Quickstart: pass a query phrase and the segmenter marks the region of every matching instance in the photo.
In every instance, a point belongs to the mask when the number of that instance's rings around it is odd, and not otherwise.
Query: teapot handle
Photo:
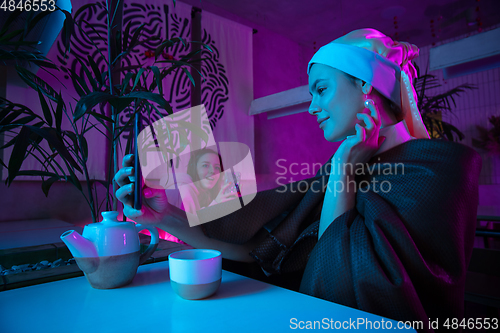
[[[150,232],[151,236],[151,240],[149,245],[145,252],[141,254],[139,262],[139,265],[143,264],[149,257],[153,254],[157,247],[159,242],[159,237],[158,230],[153,226],[149,226],[138,224],[135,225],[137,233],[138,232],[145,229],[146,229]]]

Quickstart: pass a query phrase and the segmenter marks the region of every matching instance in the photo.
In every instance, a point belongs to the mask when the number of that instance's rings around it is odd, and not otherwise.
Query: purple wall
[[[85,199],[79,191],[71,183],[59,182],[54,183],[49,192],[49,197],[46,198],[41,188],[41,182],[35,181],[14,181],[9,188],[4,183],[0,183],[0,191],[1,195],[0,206],[2,213],[0,217],[0,222],[9,221],[47,219],[58,219],[79,225],[84,225],[92,221],[90,209]],[[100,191],[99,197],[104,199],[104,191]],[[86,187],[86,183],[82,182],[82,186]]]
[[[289,182],[313,177],[318,169],[317,165],[313,168],[314,163],[325,163],[337,148],[339,144],[327,142],[317,124],[316,118],[305,112],[297,114],[272,119],[268,119],[266,114],[255,115],[255,161],[259,184],[258,190],[277,187]],[[301,86],[307,84],[307,75],[306,70],[307,64],[314,51],[306,49],[286,38],[260,27],[258,33],[254,35],[253,43],[254,69],[254,97],[258,98]],[[284,167],[288,170],[286,175],[280,175],[285,172]],[[295,165],[290,168],[293,163],[299,163],[299,166]],[[279,177],[286,177],[278,179],[278,184],[275,180]]]
[[[312,177],[318,169],[318,163],[324,164],[340,144],[327,142],[318,126],[314,117],[305,112],[297,114],[268,120],[266,114],[255,115],[255,154],[254,158],[259,190],[278,187],[282,184]],[[238,22],[249,25],[258,30],[253,39],[254,97],[258,98],[307,84],[306,65],[315,50],[301,46],[284,37],[259,26],[253,26],[241,19],[230,15],[224,16]],[[53,185],[49,198],[45,198],[40,188],[40,182],[16,182],[9,188],[0,183],[0,208],[3,212],[0,221],[49,218],[56,218],[69,222],[80,224],[90,221],[90,213],[86,203],[81,195],[71,184],[57,183]],[[499,184],[482,185],[480,189],[480,214],[500,215],[499,196]],[[283,168],[277,165],[286,167],[288,172],[282,176]],[[299,163],[293,167],[292,172],[297,174],[291,174],[289,168],[294,163]]]

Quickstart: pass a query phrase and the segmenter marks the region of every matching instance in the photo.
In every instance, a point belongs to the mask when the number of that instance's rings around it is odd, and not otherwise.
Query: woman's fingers
[[[145,200],[146,205],[152,209],[157,212],[163,212],[168,206],[168,199],[167,197],[164,189],[159,189],[149,188],[147,187],[143,189],[143,193]]]
[[[363,139],[364,142],[366,140],[371,142],[373,137],[378,139],[378,135],[380,128],[381,122],[380,118],[380,114],[373,101],[370,99],[365,101],[365,105],[370,111],[370,115],[359,113],[357,116],[358,119],[362,119],[366,126],[367,134],[365,130],[364,133],[358,133],[358,128],[357,131],[358,139]]]
[[[132,200],[130,194],[133,194],[134,184],[132,183],[121,187],[117,190],[115,194],[117,199],[121,202],[126,206],[132,206]]]
[[[123,209],[123,211],[124,215],[133,220],[143,215],[143,213],[141,210],[137,210],[133,208],[130,206],[125,205]]]
[[[357,116],[358,119],[362,120],[365,124],[365,128],[368,130],[372,130],[375,126],[374,118],[373,120],[369,115],[361,113],[358,113]]]
[[[134,155],[132,154],[127,154],[129,155],[125,155],[122,161],[122,166],[125,167],[129,167],[134,166]]]
[[[356,129],[356,134],[355,136],[357,141],[360,142],[364,142],[366,139],[366,130],[361,125],[357,124],[355,125]]]
[[[223,202],[229,201],[237,198],[237,196],[233,193],[228,193],[223,196],[222,201]]]
[[[134,170],[133,165],[134,167],[134,156],[133,154],[129,154],[123,157],[122,164],[123,168],[121,169],[116,173],[114,178],[118,185],[121,187],[125,185],[130,183],[130,179],[127,177],[132,176],[133,176]]]
[[[365,101],[365,105],[370,111],[370,115],[374,121],[374,124],[379,127],[381,126],[380,114],[378,110],[375,105],[374,101],[370,99]]]
[[[114,178],[118,185],[121,187],[125,185],[130,183],[129,176],[133,175],[134,170],[133,167],[125,167],[121,169],[116,173]]]

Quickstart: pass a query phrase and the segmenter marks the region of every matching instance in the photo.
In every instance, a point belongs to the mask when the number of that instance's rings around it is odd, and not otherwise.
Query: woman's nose
[[[311,104],[308,110],[309,114],[313,115],[317,115],[315,114],[321,112],[321,108],[317,107],[312,104]]]

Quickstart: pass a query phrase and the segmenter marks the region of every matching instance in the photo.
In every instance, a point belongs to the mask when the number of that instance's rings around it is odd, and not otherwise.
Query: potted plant
[[[479,138],[473,138],[472,141],[473,146],[477,147],[490,153],[491,154],[500,154],[500,116],[495,116],[493,115],[488,118],[493,127],[489,130],[482,126],[475,126],[479,132]]]
[[[431,138],[446,139],[452,141],[464,139],[464,134],[457,128],[451,124],[442,120],[442,114],[446,112],[452,112],[452,107],[451,102],[455,108],[456,105],[454,97],[467,90],[478,88],[468,84],[463,84],[447,91],[436,95],[428,95],[428,90],[442,86],[436,76],[428,74],[427,71],[424,75],[420,76],[418,66],[416,66],[418,76],[415,80],[414,85],[418,100],[418,108],[421,114],[423,122],[427,129]]]
[[[26,41],[27,34],[51,12],[29,15],[24,29],[10,31],[9,26],[19,15],[14,11],[0,29],[0,61],[10,61],[23,81],[37,92],[43,116],[23,105],[14,103],[4,98],[0,98],[0,132],[7,138],[0,149],[13,148],[7,162],[0,161],[8,171],[6,182],[9,186],[17,176],[40,176],[43,193],[47,196],[52,185],[57,181],[70,182],[81,192],[89,206],[93,222],[97,221],[99,212],[105,203],[105,210],[116,210],[117,202],[113,195],[116,189],[112,178],[118,169],[117,153],[121,134],[131,127],[139,114],[144,114],[147,124],[152,122],[151,114],[163,117],[173,113],[170,103],[163,96],[163,78],[181,69],[194,85],[189,68],[197,70],[193,64],[201,61],[200,53],[211,50],[209,46],[200,42],[188,42],[180,38],[162,40],[158,37],[146,37],[142,34],[145,24],[129,24],[122,30],[121,15],[123,0],[107,1],[105,7],[99,2],[80,7],[73,15],[66,11],[58,8],[65,16],[63,31],[63,43],[67,52],[71,52],[72,39],[76,31],[92,40],[85,28],[90,24],[81,14],[97,6],[106,13],[107,35],[99,37],[106,46],[107,54],[103,54],[93,41],[100,59],[94,59],[90,56],[79,60],[82,66],[82,75],[73,71],[69,73],[79,97],[75,104],[63,100],[61,92],[21,65],[21,61],[35,64],[45,70],[61,72],[61,68],[43,56],[35,47],[39,41]],[[91,179],[88,169],[89,148],[87,137],[90,129],[97,129],[108,141],[110,152],[107,159],[107,179]],[[154,66],[122,66],[136,47],[154,41],[157,47],[151,52],[155,59]],[[198,43],[203,46],[175,60],[172,56],[159,57],[178,43]],[[39,162],[40,170],[22,170],[23,163],[30,155]],[[132,112],[129,121],[123,126],[119,126],[119,115],[124,112]],[[98,183],[106,188],[106,197],[99,202],[97,195]],[[124,148],[125,155],[131,151],[131,137]],[[71,128],[62,128],[63,117],[68,119]],[[78,174],[83,175],[85,188],[78,178]],[[98,62],[106,64],[103,71]],[[171,151],[176,155],[180,151]],[[148,82],[148,77],[154,78]]]

